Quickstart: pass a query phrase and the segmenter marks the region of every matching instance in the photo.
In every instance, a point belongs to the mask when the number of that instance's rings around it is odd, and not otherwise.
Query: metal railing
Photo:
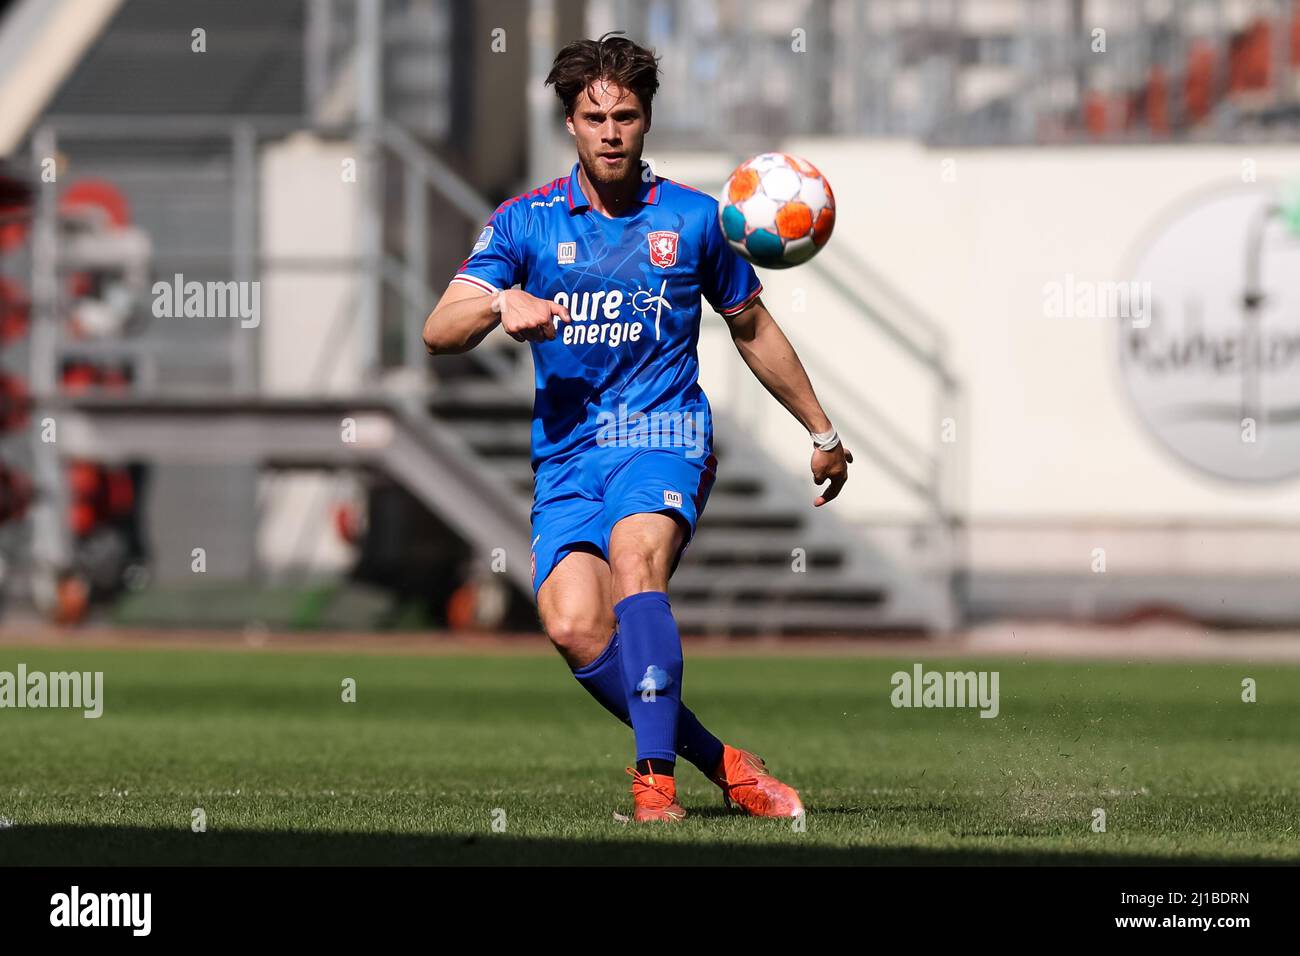
[[[423,320],[438,300],[427,275],[431,230],[426,204],[434,194],[464,219],[464,230],[445,222],[439,229],[468,236],[492,211],[468,184],[395,124],[379,121],[370,130],[373,151],[358,175],[376,181],[385,166],[401,178],[403,202],[373,209],[376,216],[402,215],[405,240],[400,257],[375,245],[384,225],[358,241],[354,254],[289,256],[269,253],[261,247],[263,187],[259,151],[266,142],[309,128],[297,117],[208,117],[49,116],[31,136],[31,167],[38,177],[45,158],[64,157],[80,176],[104,174],[103,155],[118,164],[154,163],[155,173],[166,165],[150,148],[159,141],[181,149],[183,164],[223,199],[205,208],[205,216],[222,211],[220,227],[198,231],[229,238],[226,246],[200,242],[178,249],[157,242],[148,283],[191,268],[223,280],[260,282],[269,271],[353,275],[357,284],[319,324],[325,342],[312,373],[318,383],[329,379],[333,364],[345,358],[358,333],[370,335],[360,393],[304,396],[321,404],[362,397],[384,408],[401,425],[399,438],[383,459],[427,501],[442,501],[413,458],[454,447],[454,436],[427,418],[425,398],[436,385],[427,373],[427,354],[420,336]],[[281,403],[264,395],[260,333],[239,328],[239,322],[172,325],[165,333],[133,334],[130,322],[121,338],[79,339],[65,333],[71,298],[66,281],[74,266],[60,245],[62,181],[38,190],[30,260],[33,309],[27,367],[34,401],[33,421],[70,419],[70,403],[80,401],[99,423],[103,409],[125,400],[158,416],[197,400],[217,403],[215,417],[232,401],[273,416]],[[50,578],[69,566],[73,548],[65,523],[68,498],[62,459],[73,445],[46,442],[32,429],[32,475],[39,494],[30,512],[32,579]],[[72,361],[129,368],[129,383],[117,394],[76,399],[61,393],[60,370]],[[396,364],[421,370],[389,392],[378,339],[391,322],[401,324],[401,351]],[[471,358],[503,387],[523,392],[518,366],[495,347],[476,349]],[[181,206],[186,179],[150,176],[156,207]],[[506,521],[513,499],[503,487],[490,505],[499,521]],[[368,284],[379,291],[369,323],[357,303]],[[323,137],[356,137],[356,127],[315,129]],[[149,310],[148,299],[137,301],[132,321],[138,326]],[[167,198],[167,188],[181,190],[177,203]],[[467,517],[479,506],[470,502],[461,508]]]
[[[423,368],[426,356],[419,330],[438,298],[428,274],[428,255],[433,239],[427,212],[429,194],[434,193],[463,216],[462,223],[444,224],[439,233],[468,235],[491,215],[492,208],[471,185],[395,123],[381,121],[375,126],[373,167],[358,174],[372,180],[382,177],[380,167],[396,166],[401,186],[402,256],[366,249],[362,241],[355,256],[268,256],[259,249],[260,186],[256,155],[263,143],[306,128],[300,119],[285,117],[149,117],[65,116],[48,118],[32,136],[32,163],[39,171],[41,160],[69,148],[69,140],[81,143],[144,143],[155,140],[225,145],[224,156],[206,155],[205,165],[216,159],[227,166],[231,247],[181,251],[158,249],[153,260],[156,276],[170,278],[170,266],[201,263],[236,281],[254,281],[266,270],[353,273],[394,294],[400,305],[404,338],[400,364]],[[66,341],[51,333],[56,324],[39,321],[60,311],[59,277],[63,270],[55,246],[34,261],[34,306],[41,334],[35,338],[30,379],[39,392],[53,387],[52,373],[64,351],[141,360],[143,368],[178,349],[158,342],[128,338],[110,342]],[[234,391],[257,391],[258,336],[232,334],[228,358]],[[367,348],[372,349],[371,373],[379,371],[378,345],[385,319],[381,295],[369,323],[356,308],[349,309],[347,325],[330,324],[341,341],[360,322],[367,324]],[[57,206],[52,191],[46,190],[49,200],[35,214],[38,237],[57,233]],[[513,380],[514,364],[490,348],[483,351],[482,364],[502,381]],[[350,128],[315,128],[323,138],[344,137],[357,132]],[[376,214],[385,218],[389,210],[381,207]]]

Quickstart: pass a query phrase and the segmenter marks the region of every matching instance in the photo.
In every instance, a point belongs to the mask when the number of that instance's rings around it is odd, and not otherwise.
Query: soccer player
[[[722,789],[724,801],[756,816],[791,817],[804,812],[798,792],[774,777],[754,754],[724,744],[682,703],[683,649],[666,592],[670,576],[691,539],[715,478],[710,409],[698,382],[697,346],[702,296],[726,321],[739,352],[758,380],[811,433],[813,481],[827,484],[812,504],[822,506],[840,494],[852,457],[840,443],[794,350],[759,298],[761,286],[752,267],[729,246],[718,225],[715,199],[653,173],[640,162],[659,78],[656,55],[617,34],[568,44],[556,57],[547,80],[561,100],[578,157],[570,173],[500,205],[424,325],[423,338],[431,354],[472,350],[497,325],[532,348],[536,386],[531,454],[534,473],[532,540],[533,584],[542,626],[585,690],[635,732],[636,762],[631,774],[635,821],[677,821],[686,815],[676,798],[674,769],[680,754]]]

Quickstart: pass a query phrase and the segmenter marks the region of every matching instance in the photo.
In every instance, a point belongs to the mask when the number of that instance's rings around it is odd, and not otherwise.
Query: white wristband
[[[830,431],[823,433],[810,433],[810,436],[819,450],[829,452],[840,445],[840,439],[836,430],[832,427]]]
[[[496,294],[491,303],[491,311],[500,315],[503,311],[505,294],[507,290],[502,290]]]

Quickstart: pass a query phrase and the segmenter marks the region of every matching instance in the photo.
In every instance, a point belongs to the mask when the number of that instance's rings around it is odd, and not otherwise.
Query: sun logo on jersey
[[[667,280],[665,278],[657,295],[653,290],[639,289],[632,294],[630,300],[633,310],[647,318],[649,313],[653,307],[655,319],[654,323],[656,340],[660,339],[660,328],[662,312],[665,308],[670,312],[673,308],[665,296]]]
[[[647,236],[651,263],[657,267],[668,268],[676,264],[679,234],[673,231],[661,230],[649,232]]]

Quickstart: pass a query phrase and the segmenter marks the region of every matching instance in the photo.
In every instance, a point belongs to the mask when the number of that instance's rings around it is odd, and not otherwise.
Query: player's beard
[[[611,185],[619,183],[630,183],[639,179],[641,166],[640,159],[640,150],[622,149],[623,155],[617,163],[609,163],[599,155],[608,148],[601,146],[588,155],[583,157],[583,165],[590,180],[603,185]]]
[[[593,163],[588,166],[588,175],[602,184],[614,184],[628,181],[636,177],[630,172],[634,168],[639,168],[639,162],[635,163],[631,156],[623,156],[616,164],[611,164],[597,155],[593,159]]]

